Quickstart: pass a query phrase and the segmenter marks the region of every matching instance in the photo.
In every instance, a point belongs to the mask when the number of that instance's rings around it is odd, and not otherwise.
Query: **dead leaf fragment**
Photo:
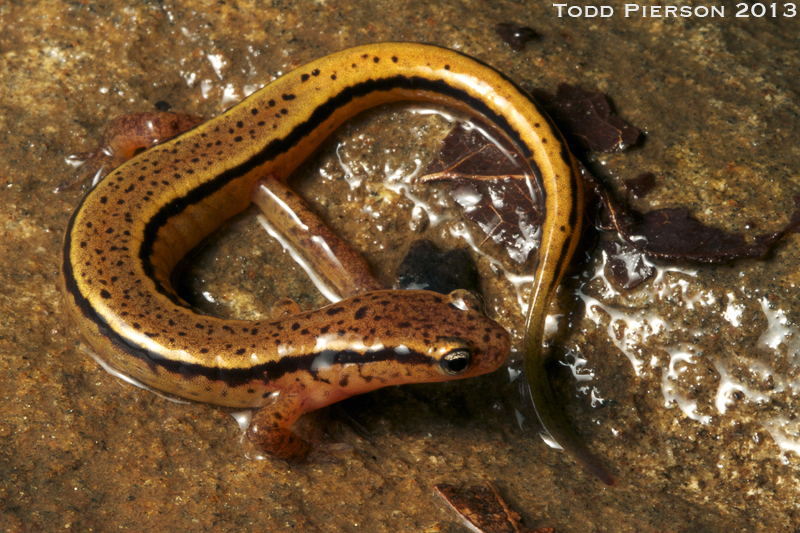
[[[434,486],[434,494],[442,499],[458,516],[462,522],[472,531],[479,533],[555,533],[555,529],[548,527],[530,529],[520,523],[521,516],[511,509],[500,496],[497,490],[492,484],[487,482],[486,485],[481,485],[469,487],[459,487],[447,484],[438,484]]]
[[[469,176],[512,176],[525,175],[528,167],[522,156],[517,153],[515,146],[501,136],[490,138],[486,137],[494,130],[478,122],[472,123],[457,123],[442,141],[438,155],[424,173],[432,179]]]
[[[451,180],[454,184],[450,194],[461,206],[466,217],[479,225],[486,236],[504,247],[513,260],[523,263],[539,245],[539,232],[543,219],[542,193],[538,180],[528,178],[522,158],[507,141],[490,139],[481,133],[486,127],[457,125],[443,141],[440,156],[429,167],[422,181]],[[793,197],[797,208],[786,225],[777,231],[752,237],[703,224],[686,208],[659,209],[642,214],[626,209],[587,172],[586,178],[594,181],[595,192],[609,213],[610,225],[622,238],[641,253],[670,260],[719,263],[745,257],[763,257],[773,244],[788,234],[800,230],[800,197]],[[567,137],[579,139],[585,148],[607,151],[626,148],[637,141],[640,132],[614,115],[604,95],[598,92],[591,93],[562,83],[555,97],[543,93],[537,97],[547,103],[550,111]],[[612,271],[621,288],[632,288],[650,275],[641,258],[634,258],[635,252],[620,248],[620,255],[612,255]],[[646,195],[659,181],[654,173],[644,173],[624,183],[637,198]]]
[[[606,255],[606,277],[618,287],[624,289],[631,289],[653,277],[655,273],[655,266],[646,260],[646,254],[629,243],[613,241],[608,241],[601,244],[601,248]]]
[[[550,116],[558,123],[561,130],[568,138],[574,139],[578,146],[586,150],[609,152],[616,150],[624,150],[636,143],[640,136],[640,131],[624,121],[613,112],[605,94],[598,92],[592,92],[567,84],[562,83],[558,86],[556,96],[543,91],[533,91],[536,100],[543,104]]]
[[[481,128],[468,128],[464,125],[457,125],[443,141],[438,157],[429,166],[422,181],[450,180],[453,184],[450,195],[461,206],[466,217],[479,225],[487,236],[504,247],[514,260],[521,263],[526,261],[531,251],[538,248],[543,209],[538,181],[527,177],[521,156],[510,146],[493,142],[481,133]]]
[[[670,208],[655,210],[642,214],[640,219],[626,228],[627,239],[649,254],[674,259],[686,259],[696,261],[718,263],[745,257],[760,257],[766,254],[771,245],[794,228],[789,227],[776,232],[759,235],[748,243],[743,234],[728,232],[722,229],[706,225],[697,220],[687,208]]]
[[[536,31],[532,28],[515,23],[500,23],[494,28],[503,41],[511,47],[515,51],[521,51],[524,47],[526,43],[539,37]]]

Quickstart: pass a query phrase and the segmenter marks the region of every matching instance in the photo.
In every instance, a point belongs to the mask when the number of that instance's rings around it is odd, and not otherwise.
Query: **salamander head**
[[[335,304],[317,312],[334,316],[348,326],[346,330],[342,328],[334,339],[327,339],[324,348],[329,357],[324,366],[332,372],[328,377],[343,385],[353,395],[390,385],[444,381],[480,375],[497,369],[506,360],[510,345],[509,335],[503,328],[484,314],[481,302],[477,296],[467,291],[455,291],[447,296],[427,291],[376,291]],[[316,338],[316,349],[320,348],[320,337]]]
[[[482,300],[474,293],[464,290],[457,290],[444,297],[447,303],[445,308],[440,308],[435,295],[432,310],[437,313],[437,336],[429,348],[431,356],[437,361],[436,368],[444,380],[474,376],[490,372],[498,368],[505,360],[509,352],[510,338],[507,332],[495,322],[486,316]]]

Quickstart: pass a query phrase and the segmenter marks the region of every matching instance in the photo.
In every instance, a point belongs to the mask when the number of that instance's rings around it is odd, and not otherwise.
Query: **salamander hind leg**
[[[308,455],[312,448],[311,444],[306,440],[293,432],[290,427],[302,413],[302,401],[294,395],[277,393],[276,401],[256,411],[247,430],[247,436],[250,441],[266,453],[291,462],[300,462]]]
[[[95,150],[70,156],[69,160],[80,169],[75,177],[59,185],[55,191],[66,190],[80,184],[87,178],[92,178],[93,184],[98,182],[111,171],[143,151],[162,143],[179,134],[189,130],[204,122],[203,118],[185,114],[166,112],[146,112],[122,115],[112,120],[105,129],[102,140]]]

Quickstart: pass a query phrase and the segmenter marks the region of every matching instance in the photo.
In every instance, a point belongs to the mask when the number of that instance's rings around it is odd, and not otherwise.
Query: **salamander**
[[[309,444],[289,429],[302,413],[387,385],[440,381],[479,375],[500,367],[509,352],[510,340],[506,331],[482,312],[476,300],[459,291],[448,296],[424,291],[374,291],[355,295],[324,308],[258,321],[226,320],[198,313],[179,297],[169,280],[178,261],[225,221],[246,208],[260,179],[282,184],[342,122],[369,108],[395,101],[426,101],[450,106],[491,123],[514,143],[544,187],[547,213],[525,343],[526,371],[547,411],[536,409],[543,425],[563,447],[573,452],[580,462],[608,483],[610,475],[582,448],[551,401],[553,397],[541,365],[542,324],[546,308],[575,249],[581,222],[582,192],[577,166],[560,133],[530,95],[494,69],[461,53],[433,46],[409,43],[381,43],[348,49],[322,58],[284,75],[222,114],[140,154],[118,167],[85,195],[69,221],[63,245],[62,285],[66,306],[88,343],[111,366],[159,391],[187,399],[222,406],[257,410],[246,434],[257,446],[284,459],[299,460],[309,451]]]

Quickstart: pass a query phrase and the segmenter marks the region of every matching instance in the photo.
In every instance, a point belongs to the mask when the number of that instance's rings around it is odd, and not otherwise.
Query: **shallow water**
[[[6,378],[0,392],[0,523],[6,531],[152,529],[307,531],[463,531],[454,516],[431,495],[434,483],[473,484],[488,478],[529,525],[552,526],[559,531],[790,531],[800,526],[796,508],[800,454],[798,413],[797,236],[790,236],[762,260],[741,260],[721,266],[658,263],[658,277],[629,292],[613,288],[604,276],[602,251],[595,251],[565,285],[553,315],[559,315],[553,380],[573,427],[617,475],[619,486],[605,488],[541,440],[511,378],[520,363],[512,353],[507,370],[469,381],[388,389],[348,401],[319,418],[328,451],[302,466],[258,458],[229,415],[211,406],[174,404],[112,378],[81,350],[77,331],[66,320],[57,287],[59,250],[65,224],[83,191],[51,192],[72,174],[65,156],[94,148],[105,124],[117,114],[154,109],[157,101],[167,101],[174,110],[212,117],[277,76],[322,55],[352,45],[389,40],[424,41],[462,50],[500,69],[524,87],[551,90],[563,81],[606,92],[623,118],[646,132],[645,143],[629,152],[592,156],[591,168],[624,197],[621,181],[649,171],[662,177],[653,193],[632,203],[641,210],[687,205],[705,222],[758,235],[785,224],[800,186],[799,41],[796,18],[735,19],[731,3],[724,19],[558,18],[551,4],[502,2],[388,3],[271,2],[96,4],[43,2],[0,5],[0,69],[2,80],[0,203],[3,215],[0,358]],[[445,125],[441,118],[394,107],[370,113],[343,127],[298,178],[297,189],[333,228],[365,257],[387,283],[409,243],[423,235],[450,246],[468,246],[446,185],[405,194],[396,186],[424,165]],[[191,284],[213,312],[250,317],[268,311],[275,299],[289,294],[305,309],[325,301],[249,211],[218,235],[190,271]],[[475,253],[490,311],[517,336],[521,317],[517,289],[483,254],[492,245],[477,243]],[[513,53],[493,32],[495,22],[530,24],[542,37]]]

